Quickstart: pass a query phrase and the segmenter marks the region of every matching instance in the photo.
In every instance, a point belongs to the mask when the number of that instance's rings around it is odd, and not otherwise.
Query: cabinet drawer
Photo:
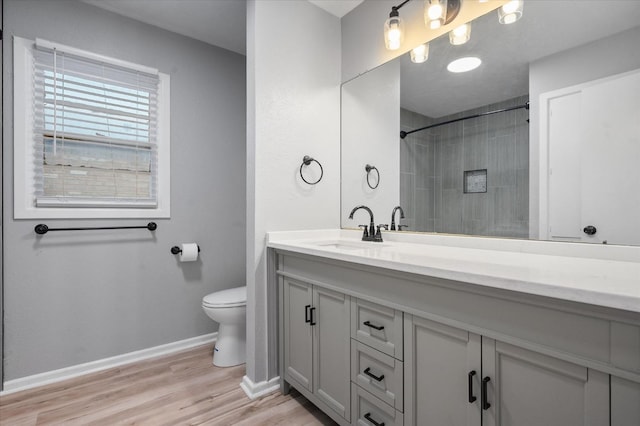
[[[352,360],[351,365],[351,378],[352,382],[358,385],[383,401],[401,411],[403,411],[403,362],[369,347],[355,340],[351,340],[351,347]]]
[[[394,409],[394,408],[383,402],[371,394],[354,384],[352,384],[352,407],[353,417],[352,424],[360,426],[403,426],[403,413]]]
[[[393,309],[358,299],[352,300],[351,319],[351,334],[353,338],[397,359],[403,360],[403,313]]]

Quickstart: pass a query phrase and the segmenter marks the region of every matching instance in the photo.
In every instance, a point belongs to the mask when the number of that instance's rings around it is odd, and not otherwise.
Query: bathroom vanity
[[[633,250],[623,262],[596,255],[602,248],[584,248],[584,253],[561,255],[563,244],[535,242],[392,234],[385,235],[385,243],[361,242],[356,230],[269,233],[268,247],[273,251],[279,298],[279,366],[283,393],[293,386],[341,425],[383,425],[599,425],[640,425],[640,260]]]

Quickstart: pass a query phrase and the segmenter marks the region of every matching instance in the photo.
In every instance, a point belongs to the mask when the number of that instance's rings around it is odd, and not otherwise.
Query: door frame
[[[0,393],[4,388],[4,301],[4,205],[3,201],[4,197],[4,166],[4,116],[3,105],[4,101],[0,102],[0,198]],[[4,26],[4,1],[0,0],[0,32],[3,36],[0,36],[0,60],[2,64],[2,76],[4,76],[4,40],[5,36],[3,32]],[[2,81],[0,84],[0,97],[4,100],[4,78],[0,77]]]

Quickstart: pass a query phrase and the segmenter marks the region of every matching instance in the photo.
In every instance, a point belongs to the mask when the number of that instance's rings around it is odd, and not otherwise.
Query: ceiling
[[[362,3],[365,0],[307,0],[311,3],[315,5],[340,18],[341,18]]]
[[[246,0],[95,0],[81,0],[87,3],[136,20],[242,54],[246,55]],[[343,16],[365,0],[308,0],[313,4],[338,17]]]
[[[453,46],[449,43],[448,34],[431,42],[429,60],[422,64],[412,64],[408,54],[401,56],[401,104],[405,108],[433,118],[445,116],[527,94],[529,64],[536,60],[637,26],[640,22],[640,0],[610,0],[604,1],[582,0],[537,0],[524,2],[523,18],[511,25],[499,24],[496,10],[472,21],[471,40],[462,46]],[[452,60],[464,56],[479,56],[483,61],[479,69],[457,75],[446,71],[447,64]]]
[[[82,1],[127,17],[174,32],[192,38],[245,55],[246,50],[246,0],[97,0],[82,0]]]

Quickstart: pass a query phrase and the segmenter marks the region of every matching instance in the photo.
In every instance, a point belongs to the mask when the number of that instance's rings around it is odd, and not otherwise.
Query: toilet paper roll
[[[184,243],[180,245],[181,251],[179,258],[180,262],[187,262],[196,261],[198,257],[198,253],[199,251],[197,243]]]

